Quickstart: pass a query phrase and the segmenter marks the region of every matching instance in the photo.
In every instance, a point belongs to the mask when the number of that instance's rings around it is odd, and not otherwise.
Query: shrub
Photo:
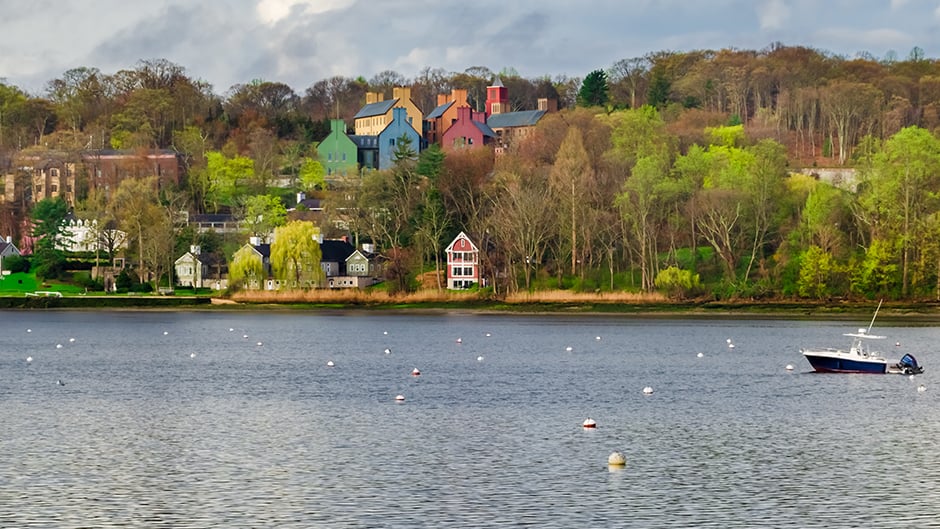
[[[700,289],[700,280],[698,274],[694,274],[688,270],[683,270],[673,266],[662,270],[658,273],[655,279],[655,283],[656,287],[664,291],[671,297],[678,299],[686,297],[694,291]]]
[[[16,255],[12,255],[7,257],[3,258],[2,269],[10,271],[12,273],[25,273],[29,271],[30,267],[30,262],[27,257]]]

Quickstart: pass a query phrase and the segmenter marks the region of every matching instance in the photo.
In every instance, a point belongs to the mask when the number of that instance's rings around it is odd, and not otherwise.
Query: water
[[[893,358],[911,351],[927,369],[923,376],[815,375],[798,352],[800,346],[844,346],[844,333],[864,322],[718,321],[591,316],[562,316],[165,312],[0,312],[0,528],[145,527],[403,527],[940,527],[940,418],[936,327],[878,327]],[[624,470],[607,469],[607,456],[617,449],[628,457]],[[597,420],[597,431],[580,428],[587,417]]]

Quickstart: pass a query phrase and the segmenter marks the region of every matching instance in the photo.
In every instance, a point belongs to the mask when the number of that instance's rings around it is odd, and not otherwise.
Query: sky
[[[142,59],[165,59],[184,67],[188,76],[211,83],[214,93],[224,95],[234,85],[258,79],[286,83],[300,95],[315,82],[336,75],[369,77],[389,69],[411,78],[427,67],[456,72],[482,65],[496,72],[511,67],[524,77],[556,76],[583,77],[592,70],[609,68],[616,61],[653,52],[729,48],[758,51],[777,41],[788,46],[805,46],[851,58],[864,51],[879,59],[892,52],[902,59],[919,46],[928,58],[940,58],[940,0],[471,0],[57,0],[0,0],[0,80],[41,96],[47,83],[75,67],[94,67],[106,74],[133,68]]]

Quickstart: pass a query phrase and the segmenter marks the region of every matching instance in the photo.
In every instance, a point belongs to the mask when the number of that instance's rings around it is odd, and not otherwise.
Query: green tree
[[[326,187],[325,178],[325,170],[320,162],[313,158],[304,158],[299,171],[299,178],[302,188],[306,190],[322,189]]]
[[[591,72],[586,76],[578,93],[578,104],[585,107],[598,106],[606,106],[608,99],[608,88],[607,75],[604,70],[599,69]]]
[[[323,272],[320,265],[322,254],[318,240],[319,230],[313,223],[306,221],[294,221],[275,229],[275,241],[271,245],[271,265],[275,277],[291,288],[312,288],[323,282]]]
[[[656,275],[655,282],[656,287],[667,292],[672,297],[676,299],[681,299],[701,287],[699,275],[689,270],[684,270],[674,266],[670,266],[662,270]]]
[[[68,213],[68,206],[62,198],[48,198],[37,202],[31,213],[31,218],[33,225],[32,235],[37,238],[32,266],[37,276],[44,279],[58,278],[64,270],[65,264],[65,258],[61,247],[69,241],[64,240],[63,231],[65,227],[65,220]]]
[[[926,246],[932,233],[926,220],[939,209],[936,191],[940,185],[940,140],[929,131],[916,127],[908,127],[900,131],[884,143],[883,149],[874,156],[870,171],[863,172],[859,199],[859,220],[869,229],[872,238],[895,242],[900,249],[901,295],[906,298],[910,291],[912,264],[916,262],[919,248]]]
[[[829,287],[834,268],[832,255],[818,246],[813,245],[804,253],[801,260],[798,284],[799,296],[818,299],[824,298],[830,294]]]
[[[207,162],[207,173],[209,185],[209,197],[216,210],[220,204],[231,204],[236,194],[237,187],[242,183],[254,178],[254,163],[252,159],[244,156],[237,156],[230,158],[218,151],[207,152],[206,158]]]
[[[242,225],[249,235],[258,237],[266,241],[275,229],[285,224],[287,216],[287,210],[280,198],[269,195],[254,195],[244,199],[237,211],[236,215],[241,221]]]

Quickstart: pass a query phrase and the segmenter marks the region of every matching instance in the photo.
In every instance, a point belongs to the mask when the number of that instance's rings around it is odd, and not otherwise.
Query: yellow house
[[[421,133],[423,113],[412,100],[410,87],[393,87],[393,99],[385,101],[382,93],[366,92],[366,104],[354,117],[354,124],[355,134],[359,136],[377,136],[393,119],[393,108],[405,108],[408,122],[417,132]]]

